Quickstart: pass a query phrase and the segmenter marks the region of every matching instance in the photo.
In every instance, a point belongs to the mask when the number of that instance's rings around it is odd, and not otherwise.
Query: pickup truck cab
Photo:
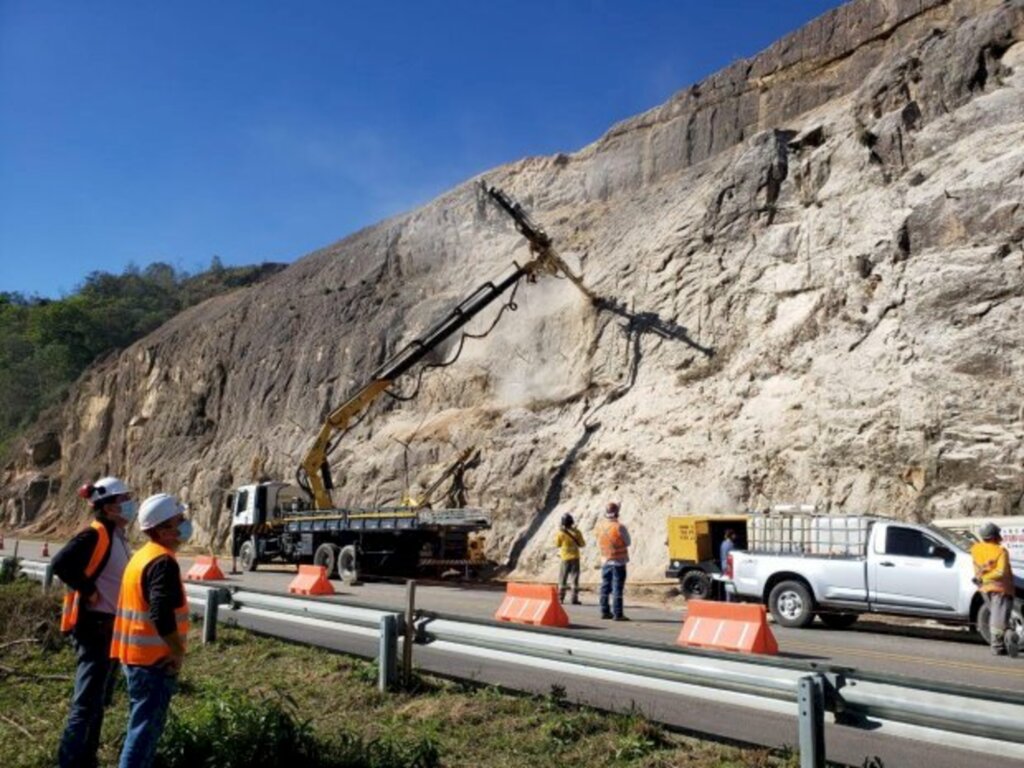
[[[727,593],[741,600],[765,603],[778,625],[805,628],[818,615],[826,625],[837,628],[849,626],[863,613],[881,613],[937,619],[944,622],[974,625],[987,641],[988,629],[987,609],[972,580],[974,573],[969,538],[930,526],[871,517],[802,516],[800,525],[789,520],[780,525],[770,518],[758,521],[751,533],[751,551],[733,551],[722,579]],[[770,527],[785,533],[776,536],[760,535]],[[1015,574],[1018,597],[1022,594],[1022,580]],[[1019,599],[1015,611],[1015,623],[1021,624]]]

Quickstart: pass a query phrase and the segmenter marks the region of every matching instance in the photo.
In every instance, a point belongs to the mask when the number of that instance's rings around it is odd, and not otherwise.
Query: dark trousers
[[[126,736],[120,757],[119,768],[149,768],[153,763],[158,743],[164,728],[172,696],[177,689],[177,676],[167,672],[163,666],[146,666],[124,665],[129,697],[129,713]]]
[[[580,563],[579,559],[561,560],[559,579],[559,601],[564,602],[567,591],[571,589],[571,599],[572,603],[579,603],[579,591]]]
[[[602,578],[600,592],[600,606],[602,615],[606,616],[623,617],[623,594],[627,571],[626,564],[607,563],[602,566],[601,574]],[[612,601],[609,607],[609,595]]]
[[[77,664],[73,695],[65,729],[59,745],[58,760],[60,768],[94,768],[97,764],[97,754],[105,707],[108,702],[113,678],[111,672],[114,662],[109,658],[114,620],[113,615],[81,610],[72,637],[77,656]]]

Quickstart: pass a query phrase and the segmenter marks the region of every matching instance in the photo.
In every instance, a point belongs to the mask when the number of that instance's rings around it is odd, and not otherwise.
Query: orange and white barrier
[[[288,589],[289,593],[305,595],[328,595],[336,593],[327,577],[325,567],[313,565],[312,566],[300,565],[298,574],[290,583]]]
[[[212,556],[201,555],[196,557],[195,561],[185,576],[186,580],[204,581],[205,580],[224,580],[225,576],[219,567],[217,563],[216,557]]]
[[[773,634],[767,623],[766,609],[763,605],[750,603],[730,603],[701,600],[689,600],[687,604],[688,613],[681,631],[677,639],[677,645],[729,651],[774,655],[778,653],[778,646]]]
[[[495,620],[541,626],[569,627],[569,619],[558,599],[557,588],[551,585],[508,583],[506,595],[495,615]]]

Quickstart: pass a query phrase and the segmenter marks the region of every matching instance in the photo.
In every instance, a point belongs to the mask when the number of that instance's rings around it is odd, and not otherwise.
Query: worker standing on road
[[[1004,634],[1010,619],[1014,596],[1014,583],[1007,549],[1002,546],[1001,529],[995,524],[989,521],[979,530],[979,537],[983,540],[972,545],[971,552],[975,570],[975,582],[979,587],[989,609],[989,619],[990,641],[993,654],[999,655],[1007,653],[1004,644]]]
[[[616,502],[609,502],[606,507],[605,518],[597,526],[597,537],[602,559],[602,579],[600,591],[601,619],[627,620],[623,613],[623,595],[627,572],[628,548],[631,542],[627,528],[619,522],[620,505]]]
[[[76,766],[91,768],[97,765],[97,753],[112,667],[109,651],[122,576],[130,556],[124,530],[136,516],[137,506],[127,486],[118,478],[106,477],[79,489],[78,495],[88,501],[95,517],[88,527],[76,534],[52,559],[53,572],[70,589],[65,596],[61,620],[61,631],[71,637],[76,651],[77,661],[74,689],[65,729],[60,740],[58,762],[61,768]]]
[[[185,509],[174,496],[162,493],[147,498],[141,505],[139,516],[140,527],[150,540],[131,558],[124,573],[110,654],[120,660],[125,672],[130,703],[127,731],[119,762],[120,768],[148,768],[152,763],[159,738],[163,730],[171,698],[177,687],[177,677],[183,662],[189,625],[187,601],[175,552],[191,536],[191,521],[184,518]]]
[[[719,556],[720,569],[722,573],[725,573],[729,555],[735,548],[736,531],[732,529],[727,529],[724,534],[723,540],[720,546]],[[725,602],[733,602],[733,597],[728,591],[722,590],[724,593],[723,597]],[[721,589],[721,582],[711,582],[718,585]]]
[[[571,514],[564,514],[561,519],[561,526],[555,538],[555,545],[559,547],[561,560],[559,579],[559,601],[564,602],[567,591],[571,585],[571,604],[580,604],[579,595],[580,561],[580,549],[585,543],[583,535],[575,525],[574,520]]]

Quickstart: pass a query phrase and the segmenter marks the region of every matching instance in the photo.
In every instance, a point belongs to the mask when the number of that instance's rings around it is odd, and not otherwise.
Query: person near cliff
[[[117,477],[105,477],[79,489],[78,495],[89,503],[95,519],[65,544],[52,558],[53,573],[67,586],[61,617],[61,631],[71,638],[77,658],[73,693],[66,723],[58,748],[58,763],[61,768],[79,767],[92,768],[97,765],[97,754],[105,707],[109,700],[113,666],[109,654],[122,575],[131,555],[124,531],[136,516],[137,506],[128,487]]]
[[[1015,591],[1008,550],[1002,546],[1001,530],[995,523],[989,522],[982,526],[979,532],[980,541],[972,546],[971,553],[974,564],[975,576],[974,581],[977,585],[989,609],[990,644],[993,654],[1000,655],[1005,654],[1004,635],[1011,616]]]
[[[596,535],[602,559],[600,598],[601,619],[627,620],[623,613],[623,596],[629,558],[628,549],[631,544],[629,533],[625,526],[619,522],[620,506],[618,502],[609,502],[606,507],[604,518],[598,525]]]
[[[555,545],[559,547],[561,561],[559,579],[559,601],[563,603],[567,592],[571,590],[571,604],[581,605],[579,597],[580,559],[580,548],[585,545],[584,537],[577,527],[571,514],[564,514],[561,519],[561,526],[555,537]]]
[[[130,560],[124,573],[110,650],[111,657],[119,660],[125,672],[129,699],[127,731],[120,757],[119,768],[147,768],[152,764],[184,658],[189,624],[187,599],[175,553],[192,534],[191,522],[185,518],[185,508],[173,495],[162,493],[149,497],[142,503],[139,514],[140,528],[149,540]]]

